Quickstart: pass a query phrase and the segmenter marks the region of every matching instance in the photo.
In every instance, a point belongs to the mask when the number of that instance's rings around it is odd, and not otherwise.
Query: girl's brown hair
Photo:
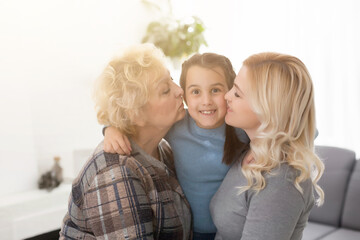
[[[212,53],[207,53],[201,54],[197,53],[191,57],[182,64],[182,71],[180,77],[180,85],[184,91],[184,99],[186,103],[186,78],[188,70],[193,66],[197,66],[209,69],[213,69],[217,67],[222,69],[228,88],[231,89],[233,85],[236,74],[230,61],[227,57],[218,54]],[[238,139],[236,132],[234,127],[226,125],[225,135],[224,152],[222,161],[224,164],[231,165],[237,158],[242,151],[247,148],[247,144],[245,144]]]

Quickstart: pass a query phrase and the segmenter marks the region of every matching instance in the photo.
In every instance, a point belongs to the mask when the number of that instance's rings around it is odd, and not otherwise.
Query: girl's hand
[[[105,129],[104,134],[104,151],[110,153],[117,153],[123,155],[130,155],[132,150],[131,145],[126,135],[122,134],[117,128],[110,126]]]
[[[251,163],[254,163],[255,161],[252,151],[251,150],[249,151],[248,152],[244,158],[242,162],[242,166],[247,165]]]

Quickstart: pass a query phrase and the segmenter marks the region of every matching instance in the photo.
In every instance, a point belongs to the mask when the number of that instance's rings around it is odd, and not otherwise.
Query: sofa
[[[324,161],[325,169],[323,176],[319,181],[319,184],[325,192],[325,203],[320,207],[314,206],[309,216],[309,221],[303,232],[303,240],[313,240],[317,239],[332,240],[360,240],[360,161],[356,160],[356,156],[353,151],[341,148],[325,146],[316,146],[316,151],[319,157]]]

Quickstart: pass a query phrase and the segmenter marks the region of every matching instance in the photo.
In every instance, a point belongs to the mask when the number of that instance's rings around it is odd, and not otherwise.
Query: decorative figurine
[[[49,191],[50,191],[60,185],[60,184],[63,180],[62,172],[62,168],[59,163],[60,159],[61,158],[57,156],[53,158],[55,162],[51,170],[49,171],[48,171],[42,175],[38,182],[38,185],[40,189],[46,189]]]

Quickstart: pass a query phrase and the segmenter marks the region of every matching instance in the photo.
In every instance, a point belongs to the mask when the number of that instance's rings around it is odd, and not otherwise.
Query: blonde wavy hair
[[[264,177],[264,173],[271,173],[271,170],[277,167],[282,163],[286,163],[296,169],[299,173],[294,182],[295,187],[302,193],[303,193],[300,183],[310,178],[318,196],[317,205],[321,205],[324,200],[324,192],[317,183],[324,171],[324,164],[314,152],[314,141],[316,130],[314,92],[312,81],[309,73],[305,65],[298,58],[287,55],[269,52],[252,55],[243,62],[243,66],[247,68],[247,76],[249,80],[249,88],[250,104],[253,110],[257,115],[261,123],[258,129],[256,138],[250,142],[250,146],[254,156],[255,162],[244,166],[242,170],[248,181],[248,185],[242,190],[246,190],[251,188],[258,192],[266,187],[266,182]]]
[[[100,124],[113,126],[117,128],[122,132],[130,136],[135,134],[134,120],[140,116],[142,107],[148,102],[149,98],[154,91],[157,84],[166,72],[165,58],[163,52],[152,44],[147,43],[133,46],[127,49],[122,55],[111,60],[105,68],[103,72],[96,82],[94,88],[94,92],[93,96],[95,101],[95,107],[97,114],[97,119]]]

